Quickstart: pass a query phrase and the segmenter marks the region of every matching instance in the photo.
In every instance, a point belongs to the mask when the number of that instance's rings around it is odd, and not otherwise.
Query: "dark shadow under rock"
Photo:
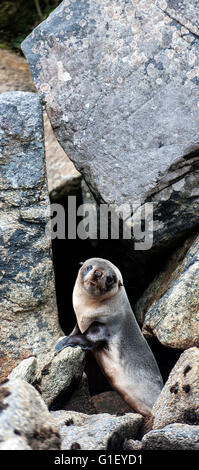
[[[132,413],[133,411],[124,401],[119,395],[117,392],[113,391],[106,391],[108,392],[99,393],[98,395],[94,395],[92,398],[92,402],[96,409],[97,414],[98,413],[107,413],[119,416],[125,415],[123,414],[127,413]]]

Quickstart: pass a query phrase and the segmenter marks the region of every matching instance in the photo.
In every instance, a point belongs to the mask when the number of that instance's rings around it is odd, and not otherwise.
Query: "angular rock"
[[[60,432],[62,440],[61,449],[63,450],[67,450],[75,448],[75,446],[83,450],[117,450],[122,447],[123,442],[125,439],[136,438],[141,426],[143,419],[142,415],[129,413],[124,416],[117,417],[106,413],[95,415],[86,415],[82,413],[68,412],[61,410],[59,411],[51,412],[56,421],[60,426]]]
[[[199,373],[199,348],[193,347],[183,352],[171,372],[168,379],[161,392],[152,410],[154,416],[153,429],[162,428],[173,423],[179,423],[191,425],[199,425],[199,385],[198,381]]]
[[[69,398],[74,388],[79,382],[82,376],[85,364],[85,352],[79,347],[75,348],[69,347],[64,349],[53,357],[52,361],[47,364],[45,364],[38,379],[38,388],[47,406],[51,405],[55,399],[59,397],[60,393],[68,392],[68,396],[65,401]]]
[[[33,384],[36,378],[37,368],[37,360],[34,356],[29,358],[25,359],[18,364],[12,371],[9,375],[9,379],[21,379],[26,381],[31,384]]]
[[[52,128],[46,112],[44,114],[45,145],[46,159],[46,165],[48,180],[48,188],[51,201],[56,201],[62,197],[68,195],[73,195],[77,193],[80,189],[81,181],[81,176],[58,142],[56,138]]]
[[[187,2],[170,2],[147,0],[136,2],[109,0],[98,2],[91,0],[84,2],[64,0],[52,14],[31,33],[23,43],[22,48],[28,59],[31,72],[40,95],[46,102],[47,112],[60,144],[82,174],[98,201],[115,204],[116,208],[122,204],[138,202],[141,206],[148,202],[154,203],[154,246],[160,244],[167,245],[174,239],[197,226],[199,221],[198,200],[199,196],[198,139],[199,115],[198,111],[199,87],[197,78],[199,62],[199,32],[197,20],[198,7],[194,0],[187,7]],[[170,3],[175,4],[173,16],[169,13]],[[134,222],[129,218],[128,222],[131,226]]]
[[[60,436],[58,428],[55,421],[49,412],[39,393],[35,389],[34,387],[23,380],[17,379],[10,380],[0,386],[0,406],[1,410],[0,417],[0,441],[4,446],[11,445],[8,441],[20,436],[22,440],[25,440],[25,444],[34,450],[44,450],[53,449],[55,450],[60,448]]]
[[[33,354],[45,356],[50,353],[57,339],[62,333],[59,327],[56,300],[53,269],[51,253],[51,243],[45,232],[46,225],[49,219],[49,201],[47,193],[43,138],[43,127],[42,108],[38,96],[32,93],[20,92],[10,92],[0,95],[0,116],[1,160],[0,193],[1,197],[0,220],[0,241],[1,249],[0,272],[1,281],[0,294],[1,337],[0,348],[0,365],[3,376],[7,376],[14,367],[23,359]]]
[[[37,358],[31,357],[23,360],[13,369],[9,376],[9,379],[22,379],[33,385],[39,392],[47,406],[49,406],[55,402],[55,410],[59,404],[59,399],[61,395],[61,406],[65,409],[78,411],[90,414],[92,414],[96,411],[91,401],[91,398],[89,393],[87,377],[83,372],[85,363],[85,354],[81,348],[71,349],[73,348],[68,348],[58,353],[54,352],[54,356],[49,362],[42,365],[38,363]]]
[[[199,304],[198,300],[199,284],[199,236],[194,235],[190,238],[178,249],[173,254],[162,272],[151,283],[137,303],[134,309],[137,319],[143,325],[142,332],[147,337],[155,336],[163,345],[174,348],[185,349],[191,346],[199,346]]]
[[[199,426],[194,425],[178,424],[175,423],[167,426],[161,429],[151,431],[144,436],[142,440],[141,449],[144,450],[199,450]]]

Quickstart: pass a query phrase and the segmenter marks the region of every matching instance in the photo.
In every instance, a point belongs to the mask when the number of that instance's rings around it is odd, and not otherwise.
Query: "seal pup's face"
[[[108,264],[105,260],[97,258],[91,258],[84,263],[80,269],[79,276],[80,282],[83,288],[89,296],[96,297],[101,297],[101,300],[116,295],[122,284],[121,275],[119,276],[114,266],[109,262]]]
[[[82,334],[91,326],[94,321],[106,323],[110,318],[110,313],[109,302],[114,300],[122,289],[124,289],[123,284],[121,273],[117,267],[107,260],[100,258],[90,258],[83,264],[78,273],[73,292],[73,306],[76,316],[79,328]]]

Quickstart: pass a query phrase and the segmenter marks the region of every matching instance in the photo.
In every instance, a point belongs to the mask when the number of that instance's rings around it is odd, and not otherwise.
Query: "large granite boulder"
[[[199,385],[198,381],[199,371],[199,348],[193,347],[183,352],[171,372],[168,379],[161,392],[156,402],[153,407],[152,412],[154,416],[153,429],[159,429],[173,423],[179,423],[191,425],[199,425]]]
[[[64,409],[75,409],[74,406],[78,407],[78,402],[82,401],[82,406],[76,410],[81,412],[84,404],[84,410],[93,409],[88,389],[87,379],[86,376],[82,378],[85,364],[85,353],[80,347],[76,348],[70,348],[70,347],[63,350],[58,353],[54,351],[53,355],[49,362],[40,361],[35,357],[30,357],[21,361],[12,371],[9,376],[9,379],[22,379],[33,385],[38,390],[47,406],[49,407],[52,405],[53,409],[60,404],[60,398],[61,400],[61,404]],[[76,396],[76,400],[75,405],[73,398],[74,393]]]
[[[134,310],[139,323],[143,324],[142,330],[144,335],[148,338],[155,336],[163,345],[174,348],[185,349],[192,346],[199,346],[199,330],[198,326],[199,318],[198,291],[199,293],[199,236],[194,235],[188,239],[182,246],[177,249],[169,259],[163,270],[156,277],[148,287],[135,306]]]
[[[83,413],[78,413],[74,411],[67,411],[60,410],[58,411],[50,412],[60,428],[61,440],[61,449],[64,450],[76,449],[89,450],[114,450],[121,449],[124,439],[136,438],[141,429],[143,418],[141,415],[134,413],[128,413],[123,416],[114,416],[107,413],[104,413],[92,415],[87,415]]]
[[[53,13],[30,34],[22,44],[22,48],[29,62],[31,72],[40,95],[46,105],[46,109],[59,142],[82,174],[98,201],[115,204],[116,208],[124,203],[138,203],[137,208],[147,202],[154,202],[154,246],[160,242],[166,245],[199,223],[198,199],[199,193],[198,187],[199,175],[198,167],[199,87],[197,75],[199,63],[198,48],[199,44],[197,16],[198,8],[195,0],[166,2],[148,0],[130,2],[122,0],[89,1],[64,0]],[[136,219],[128,216],[127,224],[136,224]]]
[[[199,450],[199,426],[180,424],[181,423],[176,423],[166,426],[161,429],[151,431],[145,435],[142,441],[141,448],[143,450]]]
[[[22,449],[27,450],[28,448],[35,450],[46,450],[53,449],[55,450],[60,448],[60,438],[59,429],[56,423],[39,394],[32,385],[28,384],[25,380],[15,379],[14,380],[10,380],[0,386],[0,449]]]
[[[68,397],[70,397],[72,391],[78,384],[81,379],[83,372],[85,364],[85,352],[80,347],[74,348],[69,347],[69,348],[64,349],[58,353],[57,352],[51,361],[45,365],[41,372],[38,382],[39,390],[46,404],[50,406],[56,398],[58,398],[61,393],[68,391]]]
[[[142,441],[139,441],[130,439],[125,441],[123,446],[124,450],[132,451],[137,450],[199,450],[199,426],[195,425],[191,425],[176,423],[166,426],[161,429],[153,430],[144,435]]]
[[[0,126],[1,148],[1,165],[0,188],[1,196],[0,219],[0,245],[1,249],[0,270],[1,285],[0,290],[0,313],[1,323],[0,364],[2,376],[7,376],[16,365],[23,359],[33,354],[43,358],[54,350],[54,345],[62,333],[59,327],[51,252],[51,242],[46,233],[46,225],[49,219],[49,201],[47,192],[43,138],[43,125],[42,108],[38,96],[32,93],[20,92],[10,92],[0,95]]]

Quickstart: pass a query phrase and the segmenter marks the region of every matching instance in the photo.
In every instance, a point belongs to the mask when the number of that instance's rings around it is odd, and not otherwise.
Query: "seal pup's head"
[[[88,295],[94,297],[109,298],[117,294],[118,291],[123,284],[121,274],[117,268],[113,264],[106,260],[98,258],[91,258],[86,261],[82,266],[79,271],[79,280],[81,285],[85,291]]]
[[[122,276],[118,268],[109,261],[101,258],[90,258],[84,262],[79,270],[73,292],[73,305],[76,315],[79,328],[82,333],[98,318],[98,314],[104,318],[110,314],[108,306],[109,301],[118,295],[122,288],[124,290]]]

